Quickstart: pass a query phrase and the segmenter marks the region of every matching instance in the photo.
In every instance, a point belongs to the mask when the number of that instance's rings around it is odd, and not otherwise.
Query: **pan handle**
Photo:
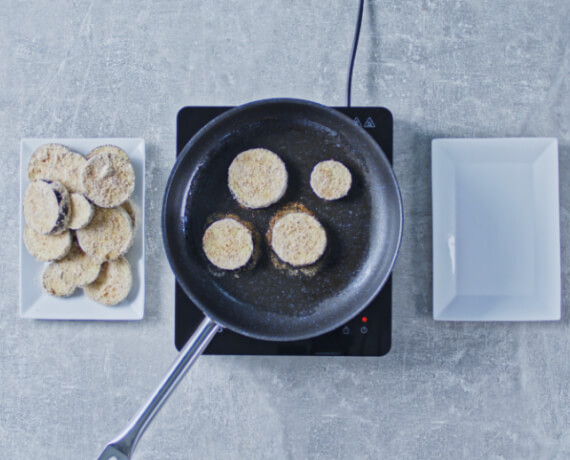
[[[139,410],[119,436],[109,443],[97,460],[118,459],[129,459],[135,447],[148,425],[186,373],[202,353],[212,339],[222,327],[209,318],[205,317],[183,348],[178,356],[157,388],[147,401]]]

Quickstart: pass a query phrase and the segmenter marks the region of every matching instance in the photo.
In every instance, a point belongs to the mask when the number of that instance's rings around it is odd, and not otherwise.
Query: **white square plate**
[[[558,161],[558,144],[555,138],[505,138],[501,139],[433,139],[432,144],[433,261],[433,317],[437,320],[472,321],[531,321],[560,319],[561,303]]]
[[[143,318],[145,293],[144,276],[144,196],[145,164],[145,144],[143,139],[125,138],[60,139],[56,138],[36,139],[21,139],[20,165],[20,316],[26,318],[42,319],[79,320],[138,320]],[[74,151],[85,155],[94,148],[101,145],[110,144],[121,147],[128,155],[131,160],[135,174],[135,187],[132,198],[140,209],[140,223],[133,245],[126,255],[133,271],[133,285],[127,299],[115,306],[110,307],[102,305],[90,299],[79,288],[73,296],[65,298],[52,297],[45,293],[41,285],[41,275],[46,264],[35,260],[27,251],[23,242],[23,231],[25,224],[22,208],[22,200],[29,181],[27,174],[28,162],[35,149],[45,143],[57,143],[65,145]]]

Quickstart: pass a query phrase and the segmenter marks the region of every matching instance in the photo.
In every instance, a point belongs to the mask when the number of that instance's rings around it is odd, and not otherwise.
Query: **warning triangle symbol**
[[[365,128],[375,128],[376,126],[371,117],[368,117],[364,125]]]
[[[353,121],[354,121],[355,125],[360,126],[358,127],[362,127],[362,124],[359,118],[357,117],[355,117]]]

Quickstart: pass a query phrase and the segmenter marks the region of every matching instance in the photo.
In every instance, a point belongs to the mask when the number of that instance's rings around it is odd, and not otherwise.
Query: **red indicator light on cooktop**
[[[365,323],[369,320],[368,319],[367,317],[362,317],[362,319],[361,319],[363,323]]]

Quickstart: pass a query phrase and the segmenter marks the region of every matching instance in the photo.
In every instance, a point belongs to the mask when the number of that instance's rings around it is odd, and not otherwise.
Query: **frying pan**
[[[349,118],[335,110],[309,101],[290,99],[270,99],[250,103],[224,112],[201,129],[183,149],[172,170],[165,191],[162,214],[163,241],[167,257],[178,282],[189,297],[204,312],[204,320],[182,350],[159,387],[119,437],[110,443],[99,458],[128,458],[147,425],[178,382],[222,326],[244,335],[263,340],[297,340],[317,336],[337,328],[361,312],[380,290],[391,273],[400,246],[403,224],[403,209],[399,188],[391,166],[378,144]],[[227,185],[227,170],[234,157],[242,151],[258,147],[266,148],[278,154],[285,163],[289,177],[287,192],[279,202],[267,208],[254,210],[243,208],[233,199]],[[327,250],[319,262],[308,270],[289,267],[279,262],[268,246],[266,236],[270,221],[276,212],[292,204],[304,206],[318,218],[327,232]],[[255,230],[259,256],[254,267],[234,272],[223,272],[210,265],[203,252],[201,242],[206,225],[217,217],[229,214],[248,222]],[[333,158],[340,161],[351,171],[353,183],[348,195],[337,201],[322,201],[312,191],[309,184],[310,171],[317,162]]]

